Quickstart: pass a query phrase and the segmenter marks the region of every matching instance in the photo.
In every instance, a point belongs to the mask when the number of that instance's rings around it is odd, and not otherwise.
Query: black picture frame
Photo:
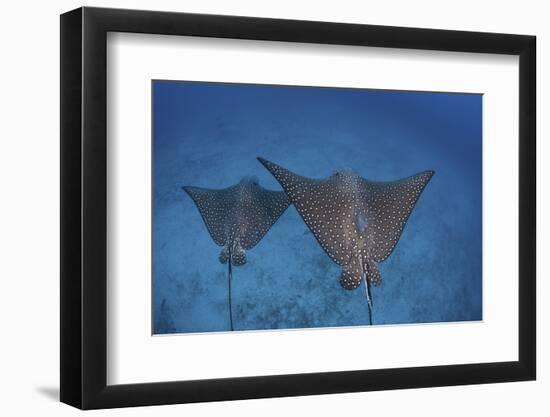
[[[89,409],[337,393],[532,380],[536,378],[536,54],[536,38],[531,36],[302,21],[162,12],[93,8],[84,7],[61,15],[61,313],[61,401],[82,409]],[[106,41],[108,32],[121,32],[276,41],[518,55],[519,59],[519,354],[518,361],[506,362],[333,372],[120,385],[107,385],[106,301],[107,297],[106,247],[107,243],[107,180]]]

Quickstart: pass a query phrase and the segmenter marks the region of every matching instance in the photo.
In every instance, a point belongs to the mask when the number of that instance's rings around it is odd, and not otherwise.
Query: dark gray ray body
[[[354,289],[360,286],[362,276],[371,285],[379,285],[382,279],[377,265],[388,257],[395,247],[411,212],[424,188],[433,175],[434,171],[426,171],[398,181],[388,182],[371,182],[350,171],[340,171],[325,179],[311,179],[300,176],[264,159],[258,158],[261,163],[274,175],[321,246],[331,259],[344,268],[339,281],[344,289]]]
[[[211,189],[188,186],[183,188],[193,200],[198,209],[211,236],[216,244],[223,247],[219,257],[220,262],[225,263],[230,260],[233,265],[242,265],[246,263],[246,251],[252,248],[259,242],[290,204],[286,194],[282,191],[271,191],[261,187],[256,179],[247,177],[242,179],[238,184],[224,189]]]

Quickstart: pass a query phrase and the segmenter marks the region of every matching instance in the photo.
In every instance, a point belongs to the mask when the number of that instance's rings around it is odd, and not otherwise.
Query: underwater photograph
[[[189,333],[439,323],[482,320],[482,94],[157,80],[152,80],[152,331],[154,335]]]

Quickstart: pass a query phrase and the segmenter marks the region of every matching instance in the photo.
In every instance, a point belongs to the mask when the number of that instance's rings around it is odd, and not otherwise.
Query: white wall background
[[[75,415],[78,411],[58,402],[59,274],[59,14],[82,5],[79,1],[62,0],[55,2],[6,2],[2,8],[1,30],[0,149],[0,174],[2,202],[0,206],[0,298],[0,320],[2,332],[0,347],[0,409],[2,415]],[[542,302],[550,295],[550,284],[546,279],[550,272],[550,266],[546,254],[550,248],[550,221],[541,214],[550,209],[550,192],[542,190],[546,180],[550,178],[550,168],[541,162],[550,158],[550,147],[541,141],[548,129],[544,116],[544,100],[550,93],[544,72],[548,73],[550,31],[544,2],[535,0],[482,2],[469,0],[450,2],[420,0],[412,1],[313,1],[195,0],[181,1],[157,0],[89,1],[85,5],[286,18],[529,34],[537,35],[538,41],[539,232],[538,337],[538,381],[534,382],[291,398],[99,411],[97,415],[156,415],[231,416],[316,414],[440,416],[487,415],[548,415],[550,407],[547,397],[550,390],[550,363],[547,358],[550,341],[550,327],[545,323],[550,314],[550,304]]]

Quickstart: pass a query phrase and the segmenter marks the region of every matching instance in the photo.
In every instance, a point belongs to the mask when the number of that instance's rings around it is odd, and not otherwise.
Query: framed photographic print
[[[61,15],[61,239],[61,401],[85,409],[531,380],[536,376],[535,257],[535,37],[527,36],[226,16],[89,8],[83,8]]]

